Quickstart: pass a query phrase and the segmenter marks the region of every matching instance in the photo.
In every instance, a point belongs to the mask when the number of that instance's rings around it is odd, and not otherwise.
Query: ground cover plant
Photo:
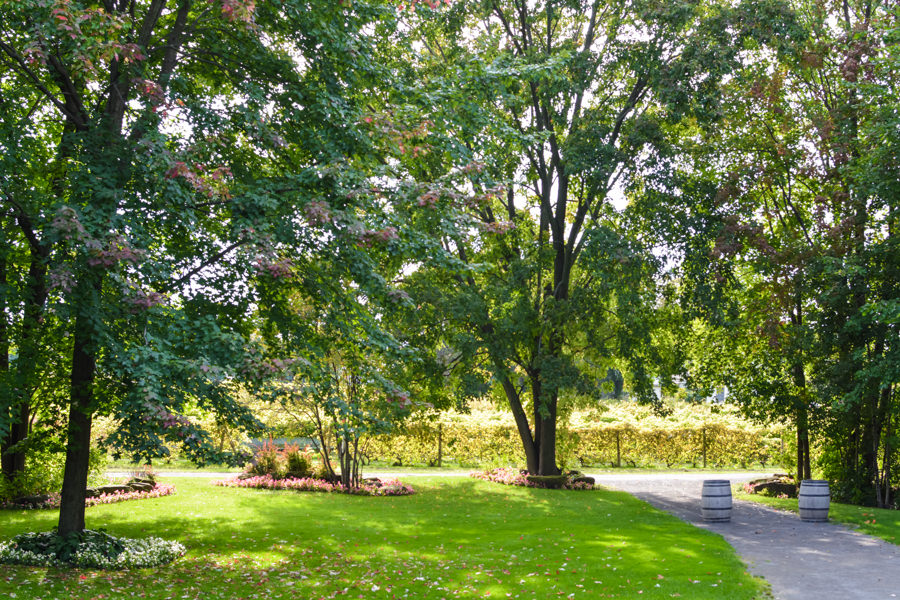
[[[73,567],[107,569],[123,569],[155,567],[169,563],[184,554],[185,548],[178,542],[152,537],[139,539],[119,538],[102,531],[84,530],[66,535],[60,535],[55,532],[26,533],[15,536],[11,541],[0,543],[0,563],[8,565],[27,565],[41,567]]]
[[[831,501],[829,512],[829,521],[843,523],[850,526],[860,532],[877,537],[894,544],[900,545],[900,510],[875,508],[835,502]],[[752,494],[748,494],[739,489],[735,494],[735,498],[757,502],[779,509],[799,513],[797,498],[782,498]]]
[[[750,576],[722,538],[690,526],[623,493],[606,491],[574,492],[501,486],[469,478],[425,478],[417,480],[415,496],[375,498],[336,494],[293,494],[214,487],[204,480],[176,479],[179,495],[136,503],[88,508],[88,527],[104,527],[113,535],[135,537],[154,535],[183,542],[188,554],[160,571],[151,569],[116,572],[5,566],[0,583],[0,597],[14,592],[18,598],[73,598],[120,597],[138,591],[146,598],[312,598],[437,598],[508,597],[515,598],[582,597],[657,598],[754,598],[764,594],[764,584]],[[0,513],[0,540],[26,531],[48,529],[55,521],[51,512]]]

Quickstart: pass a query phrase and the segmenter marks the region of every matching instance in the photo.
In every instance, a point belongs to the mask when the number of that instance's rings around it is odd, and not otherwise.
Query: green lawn
[[[188,555],[166,568],[126,572],[67,571],[4,566],[0,578],[0,597],[36,598],[267,598],[477,598],[619,597],[624,598],[751,598],[765,596],[766,584],[750,576],[722,538],[683,523],[623,493],[606,491],[578,492],[514,488],[467,478],[411,478],[419,493],[413,496],[379,498],[212,487],[208,480],[168,479],[179,487],[176,496],[88,508],[88,528],[106,527],[111,534],[133,537],[152,535],[180,540],[189,547]],[[55,522],[56,512],[0,511],[0,539],[29,530],[48,530]]]
[[[831,502],[829,512],[829,520],[847,524],[860,532],[881,538],[891,543],[900,545],[900,511],[896,510],[874,508]],[[797,499],[782,499],[735,491],[734,497],[738,499],[759,502],[780,509],[799,513]]]

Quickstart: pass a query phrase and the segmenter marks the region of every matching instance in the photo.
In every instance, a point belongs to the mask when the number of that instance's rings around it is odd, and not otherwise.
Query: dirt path
[[[900,547],[869,536],[857,533],[838,523],[803,523],[796,514],[776,510],[753,502],[735,501],[731,522],[710,524],[702,521],[700,511],[702,480],[706,478],[729,479],[734,483],[755,478],[754,474],[736,474],[694,475],[662,474],[658,476],[597,474],[597,482],[605,486],[626,491],[697,526],[720,534],[732,545],[753,574],[764,577],[771,584],[774,595],[778,600],[867,600],[900,598]]]

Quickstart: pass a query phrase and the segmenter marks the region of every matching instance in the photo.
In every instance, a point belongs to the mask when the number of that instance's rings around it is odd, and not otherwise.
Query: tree
[[[341,188],[340,164],[366,145],[352,128],[355,93],[365,88],[358,74],[374,72],[367,58],[373,34],[365,28],[392,14],[368,3],[284,2],[161,0],[92,2],[19,0],[0,4],[0,58],[4,101],[23,108],[3,123],[1,147],[24,152],[24,162],[41,175],[32,182],[4,175],[1,199],[4,217],[17,220],[16,253],[23,257],[23,243],[42,249],[36,268],[46,270],[49,309],[63,324],[51,350],[55,357],[68,353],[66,464],[59,524],[60,535],[84,529],[84,500],[92,419],[97,414],[113,414],[121,425],[107,443],[138,459],[159,456],[163,441],[177,442],[191,459],[243,460],[242,455],[217,454],[208,434],[182,415],[191,406],[201,406],[241,429],[255,429],[256,419],[232,398],[225,384],[236,378],[253,379],[274,366],[249,339],[254,295],[248,281],[296,276],[292,257],[315,264],[299,247],[316,248],[319,241],[306,223]]]
[[[835,494],[857,501],[889,506],[894,459],[896,410],[893,400],[895,334],[890,310],[895,294],[893,179],[885,174],[895,162],[884,132],[895,120],[895,40],[889,32],[896,11],[881,2],[795,3],[806,34],[779,54],[751,55],[741,73],[723,89],[728,111],[718,135],[708,139],[704,221],[696,224],[685,272],[693,290],[717,288],[729,296],[738,318],[714,323],[744,341],[724,375],[748,392],[742,398],[751,410],[789,419],[798,427],[798,477],[810,477],[810,430],[815,430],[825,451],[819,466],[836,481]],[[767,366],[753,373],[753,364]]]
[[[422,157],[413,149],[408,168],[421,180],[435,183],[423,189],[408,218],[433,235],[435,258],[410,276],[408,291],[419,308],[421,323],[442,323],[434,342],[447,344],[469,376],[483,372],[502,388],[516,421],[530,473],[557,474],[556,432],[559,403],[567,393],[587,393],[595,382],[584,374],[589,364],[578,356],[593,352],[593,364],[628,362],[635,394],[652,401],[651,374],[663,360],[652,344],[655,306],[653,241],[626,237],[610,199],[621,185],[639,191],[642,175],[670,171],[676,159],[675,140],[718,116],[718,81],[737,66],[742,45],[770,36],[790,34],[782,4],[746,2],[735,7],[703,2],[664,4],[638,2],[558,1],[536,2],[459,2],[441,11],[420,6],[408,28],[426,50],[412,66],[397,69],[411,78],[403,97],[428,115],[432,151]],[[413,213],[421,213],[449,211],[449,219]]]

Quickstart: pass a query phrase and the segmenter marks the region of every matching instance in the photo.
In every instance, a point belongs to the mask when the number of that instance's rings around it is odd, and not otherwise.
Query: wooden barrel
[[[703,519],[708,522],[726,522],[730,521],[732,508],[732,498],[730,481],[726,480],[704,480],[702,489],[701,508],[701,514]]]
[[[798,506],[801,520],[809,522],[823,522],[828,520],[828,515],[830,500],[830,493],[828,481],[823,480],[803,480],[800,485]]]

